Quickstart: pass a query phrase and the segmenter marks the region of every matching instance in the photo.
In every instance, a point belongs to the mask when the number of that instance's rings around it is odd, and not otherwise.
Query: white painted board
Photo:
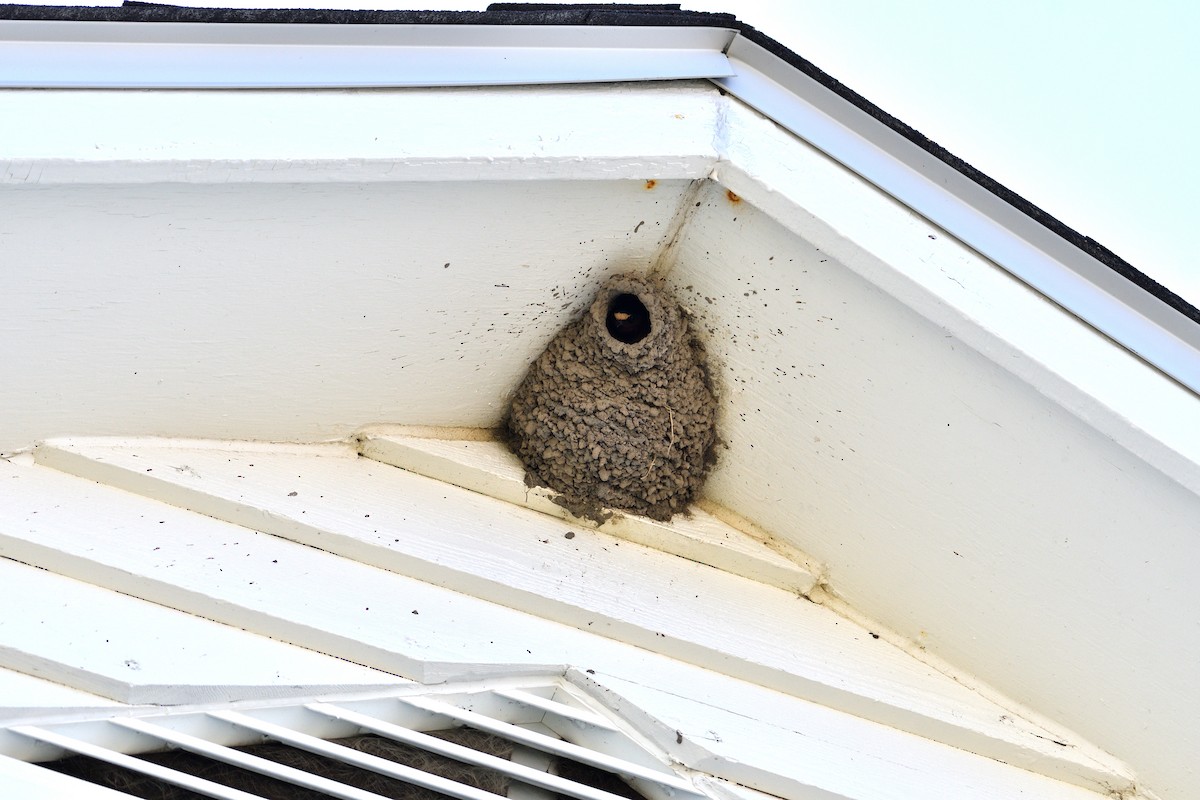
[[[414,435],[403,429],[390,433],[385,430],[370,429],[356,433],[360,452],[367,457],[511,503],[564,519],[578,526],[595,527],[612,535],[789,591],[807,595],[820,580],[820,568],[796,550],[785,550],[790,558],[771,548],[778,543],[761,540],[724,522],[705,509],[695,505],[665,523],[637,515],[617,513],[601,524],[578,518],[553,501],[556,493],[545,487],[530,487],[524,482],[525,468],[503,443],[494,440],[436,438]]]
[[[23,379],[0,383],[0,406],[10,410],[0,425],[0,451],[26,447],[38,439],[67,433],[179,435],[309,441],[344,435],[369,421],[494,426],[502,416],[508,394],[554,333],[590,302],[593,287],[610,273],[648,269],[672,234],[677,206],[689,180],[636,181],[346,183],[147,184],[0,187],[0,231],[9,268],[0,273],[0,294],[20,313],[0,323],[6,346],[5,368]]]
[[[0,616],[0,665],[128,704],[178,704],[302,696],[394,686],[405,681],[397,677],[105,589],[7,559],[0,559],[0,607],[14,611]]]
[[[0,724],[16,719],[51,715],[67,711],[102,712],[123,707],[121,703],[56,682],[39,678],[7,668],[0,667]]]
[[[778,695],[773,699],[726,686],[721,708],[707,701],[705,680],[701,678],[685,693],[639,680],[620,679],[600,672],[579,677],[597,688],[597,695],[619,714],[627,715],[639,731],[687,766],[757,788],[782,798],[873,798],[877,800],[907,800],[920,797],[993,798],[1096,798],[1094,791],[1064,784],[990,760],[956,757],[929,742],[880,724],[864,724],[814,704],[798,703]],[[765,774],[758,765],[788,763],[791,768],[783,774]],[[912,768],[897,770],[894,758],[899,752]],[[936,765],[936,778],[918,767]]]
[[[675,81],[640,85],[290,91],[120,91],[106,90],[10,91],[0,94],[0,120],[6,120],[0,142],[0,187],[25,188],[83,184],[372,183],[501,180],[689,180],[706,177],[717,157],[713,135],[722,104],[717,89],[707,82]],[[413,227],[410,243],[424,249],[429,232]],[[440,215],[468,221],[465,208],[445,207]],[[521,189],[507,195],[510,201],[535,198],[536,190]],[[60,223],[86,209],[61,208]],[[599,233],[600,218],[581,220]],[[404,208],[396,208],[395,221],[404,226]],[[553,210],[539,206],[526,209],[543,215]],[[512,267],[503,260],[493,265],[497,270]],[[39,125],[10,124],[35,119]]]
[[[82,522],[67,509],[42,513],[23,537],[7,537],[2,547],[60,570],[80,570],[67,555],[86,549],[89,526],[120,526],[127,536],[151,537],[164,552],[148,559],[138,551],[86,555],[105,562],[105,583],[189,610],[420,680],[472,669],[470,658],[537,669],[610,657],[600,634],[967,749],[1087,781],[1107,759],[1078,740],[1065,747],[1049,743],[1062,735],[1024,724],[1010,706],[989,701],[855,624],[795,595],[585,529],[574,530],[567,523],[356,456],[352,448],[287,446],[274,453],[260,444],[239,451],[237,443],[85,442],[45,445],[37,456],[59,466],[210,515],[177,516],[178,509],[33,466],[12,476],[26,482],[25,503],[67,492],[85,497],[93,522]],[[467,597],[365,565],[374,564],[522,610],[512,612],[493,606],[466,622]],[[130,503],[169,517],[165,527],[127,521]],[[317,575],[352,592],[314,596],[302,576]],[[209,518],[223,517],[311,545],[304,547]],[[417,613],[397,616],[398,597]],[[457,621],[456,640],[447,635],[446,617]]]
[[[830,591],[906,639],[1150,772],[1147,781],[1166,796],[1200,784],[1193,752],[1200,697],[1190,666],[1200,662],[1200,627],[1178,624],[1180,609],[1200,606],[1190,566],[1200,560],[1200,501],[1193,465],[1114,418],[1096,400],[1064,393],[1056,377],[1027,384],[1037,339],[1052,339],[1098,369],[1111,368],[1166,415],[1149,429],[1166,436],[1172,427],[1185,428],[1180,447],[1200,430],[1200,402],[1159,397],[1154,376],[1143,382],[1122,353],[928,225],[811,155],[789,162],[788,190],[803,191],[808,210],[776,221],[753,205],[772,196],[735,184],[748,197],[734,204],[719,184],[708,187],[680,245],[670,280],[688,296],[720,370],[726,454],[705,487],[711,499],[742,513],[827,566]],[[1029,325],[1021,341],[989,344],[962,312],[983,307]],[[891,262],[962,302],[957,309],[941,297],[894,297]],[[857,249],[866,243],[887,250],[887,262]],[[1145,735],[1145,720],[1153,718],[1156,734]],[[939,312],[940,325],[922,315]]]

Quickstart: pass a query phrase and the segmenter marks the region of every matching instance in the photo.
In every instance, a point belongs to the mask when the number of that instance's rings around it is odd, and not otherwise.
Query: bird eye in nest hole
[[[651,331],[651,321],[649,311],[635,294],[623,293],[613,298],[609,305],[606,318],[606,326],[609,334],[619,341],[626,344],[635,344],[645,338]]]

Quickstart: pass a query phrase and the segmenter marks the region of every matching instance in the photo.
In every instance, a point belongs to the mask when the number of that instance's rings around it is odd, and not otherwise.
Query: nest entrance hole
[[[646,338],[651,333],[651,320],[649,311],[636,295],[629,293],[623,293],[615,296],[609,303],[606,318],[606,328],[612,337],[625,344],[635,344]]]

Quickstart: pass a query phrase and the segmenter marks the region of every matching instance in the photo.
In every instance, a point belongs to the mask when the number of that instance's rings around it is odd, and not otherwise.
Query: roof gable
[[[480,427],[494,425],[525,363],[584,305],[601,276],[631,268],[667,275],[696,317],[723,375],[727,453],[708,488],[711,497],[830,567],[831,602],[884,621],[906,638],[1031,703],[1147,771],[1153,787],[1188,786],[1192,767],[1186,744],[1195,700],[1177,670],[1200,651],[1200,639],[1164,631],[1162,623],[1195,599],[1183,568],[1194,554],[1200,445],[1195,395],[1013,277],[1027,254],[1054,262],[1057,248],[1105,260],[1009,197],[998,208],[946,191],[929,208],[904,193],[963,170],[884,119],[905,152],[878,138],[871,111],[819,78],[801,138],[707,83],[303,92],[16,93],[2,97],[6,119],[59,119],[52,133],[20,126],[5,144],[6,252],[24,268],[8,277],[19,302],[10,339],[23,380],[6,385],[6,449],[57,433],[161,434],[310,440],[340,436],[373,421]],[[1124,280],[1083,281],[1188,356],[1194,310],[1142,290],[1127,304]],[[1016,249],[985,250],[956,215],[970,210],[1000,237],[1038,226]],[[1073,690],[1083,681],[1120,703],[1101,708]],[[1132,667],[1149,660],[1161,665],[1163,681],[1148,681]],[[1153,712],[1163,738],[1143,736],[1139,722]],[[997,189],[968,174],[969,183],[994,198]],[[1158,325],[1156,303],[1177,315]]]

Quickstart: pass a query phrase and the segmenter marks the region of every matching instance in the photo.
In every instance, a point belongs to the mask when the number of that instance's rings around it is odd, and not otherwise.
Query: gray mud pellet
[[[605,281],[584,317],[562,329],[534,362],[513,397],[506,424],[511,446],[528,470],[527,484],[548,486],[563,495],[558,502],[577,515],[602,521],[603,506],[665,520],[684,508],[701,487],[714,455],[716,403],[706,374],[703,349],[690,333],[678,304],[660,280],[625,273]]]

